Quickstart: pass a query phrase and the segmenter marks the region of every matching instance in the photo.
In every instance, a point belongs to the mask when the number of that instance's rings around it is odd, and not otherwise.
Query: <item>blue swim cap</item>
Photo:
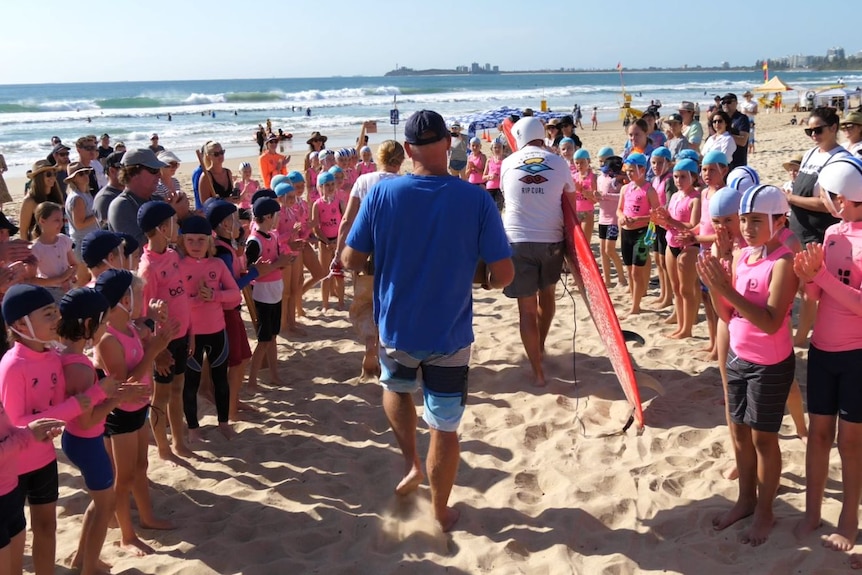
[[[481,139],[477,137],[474,137],[470,139],[470,144],[471,146],[474,144],[478,144],[481,146],[482,141]]]
[[[741,192],[733,188],[728,187],[724,187],[715,192],[709,200],[709,209],[710,217],[714,218],[727,217],[738,213],[742,196]]]
[[[598,157],[599,159],[603,159],[609,157],[614,156],[615,154],[612,148],[608,146],[605,146],[600,149],[598,153]]]
[[[680,159],[688,159],[692,160],[696,162],[701,158],[698,152],[692,149],[684,149],[678,153],[677,158]]]
[[[288,176],[282,174],[278,174],[271,178],[270,188],[274,190],[279,184],[288,180]]]
[[[336,166],[333,166],[327,171],[334,176],[335,174],[339,173],[343,173],[343,171],[340,167]]]
[[[674,166],[673,172],[684,171],[693,172],[691,173],[697,174],[699,170],[698,166],[696,162],[690,159],[683,159],[678,161]]]
[[[631,153],[625,160],[624,163],[630,165],[634,165],[642,167],[647,167],[647,159],[645,155],[641,153]]]
[[[293,170],[287,174],[288,180],[293,184],[300,183],[304,183],[305,180],[301,172],[297,171],[298,170]]]
[[[335,179],[334,175],[328,171],[320,173],[317,179],[317,186],[321,186],[328,183],[334,183]]]
[[[292,184],[288,181],[283,181],[273,188],[277,197],[281,197],[286,195],[295,190]]]
[[[651,158],[663,158],[667,160],[672,160],[672,155],[669,149],[663,146],[662,146],[655,149],[651,154]]]
[[[728,165],[729,163],[726,154],[718,150],[711,150],[704,155],[702,162],[704,166],[713,164]]]
[[[561,145],[565,143],[567,144],[571,144],[573,147],[575,144],[574,139],[567,137],[565,137],[560,140],[559,145]]]
[[[574,154],[574,159],[576,160],[580,160],[584,159],[588,160],[590,159],[590,155],[588,151],[583,148],[579,148]]]

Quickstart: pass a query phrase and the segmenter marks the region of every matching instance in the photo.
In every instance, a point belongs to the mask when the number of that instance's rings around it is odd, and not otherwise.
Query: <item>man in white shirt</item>
[[[515,267],[515,280],[503,290],[505,295],[518,300],[521,338],[532,367],[535,385],[540,387],[546,384],[542,363],[544,345],[555,311],[555,288],[560,276],[564,255],[564,228],[562,202],[564,195],[574,208],[575,187],[567,162],[543,146],[545,130],[540,120],[534,117],[524,117],[513,125],[512,132],[519,149],[503,161],[501,169],[501,187],[505,199],[504,228],[512,248]]]

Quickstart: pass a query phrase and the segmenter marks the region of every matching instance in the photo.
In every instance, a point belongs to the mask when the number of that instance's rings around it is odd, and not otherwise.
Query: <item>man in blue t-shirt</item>
[[[460,513],[447,505],[460,458],[457,430],[466,403],[468,366],[473,335],[472,326],[472,282],[479,259],[487,261],[486,287],[499,289],[509,284],[515,275],[510,250],[495,203],[483,189],[448,175],[447,153],[452,142],[445,121],[437,112],[423,110],[412,115],[405,125],[405,151],[413,162],[413,174],[381,181],[373,187],[363,201],[342,253],[342,261],[348,269],[361,270],[370,254],[374,254],[374,312],[380,335],[381,383],[384,389],[383,406],[405,460],[405,474],[394,490],[401,496],[416,490],[425,479],[416,446],[417,416],[411,393],[419,387],[417,376],[421,367],[424,402],[424,419],[432,430],[427,462],[435,518],[445,532],[452,529]]]

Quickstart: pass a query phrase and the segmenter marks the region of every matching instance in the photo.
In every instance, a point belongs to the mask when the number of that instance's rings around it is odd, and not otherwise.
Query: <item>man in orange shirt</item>
[[[290,158],[282,155],[276,152],[278,141],[277,136],[270,134],[265,141],[266,149],[259,157],[259,166],[265,189],[271,187],[271,181],[274,176],[280,174],[287,175],[287,165]]]

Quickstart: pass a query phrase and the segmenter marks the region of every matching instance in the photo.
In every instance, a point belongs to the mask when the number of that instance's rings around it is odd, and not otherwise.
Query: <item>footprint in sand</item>
[[[523,560],[529,557],[530,553],[529,552],[524,545],[516,541],[512,540],[507,543],[504,548],[506,553],[511,557],[516,560]]]
[[[519,414],[515,413],[509,413],[505,415],[505,422],[508,428],[515,427],[524,424],[524,417]]]
[[[516,475],[514,480],[517,491],[516,497],[521,501],[528,504],[533,504],[538,503],[542,495],[544,495],[539,486],[537,476],[529,472],[521,472]]]
[[[525,434],[524,444],[528,449],[533,450],[536,445],[547,440],[549,436],[548,429],[546,424],[542,424],[538,425],[527,426]]]

